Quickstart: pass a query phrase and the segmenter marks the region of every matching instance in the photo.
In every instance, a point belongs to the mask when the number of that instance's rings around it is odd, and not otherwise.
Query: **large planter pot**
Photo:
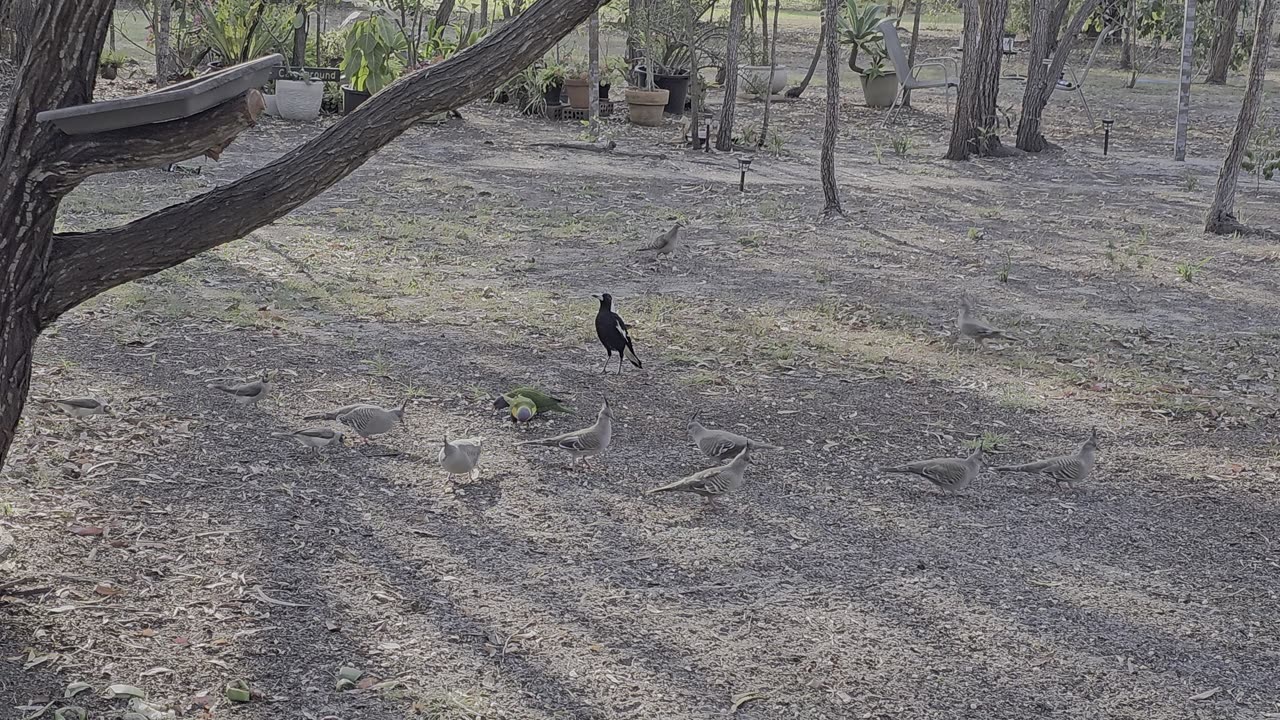
[[[673,75],[655,74],[654,83],[658,88],[667,90],[670,94],[665,107],[665,112],[671,114],[683,114],[688,96],[688,92],[690,81],[690,75]]]
[[[669,99],[670,93],[665,89],[648,90],[629,88],[626,92],[630,122],[637,125],[655,127],[663,125],[663,113]]]
[[[342,86],[343,98],[343,114],[348,114],[354,110],[365,101],[371,97],[371,92],[353,90],[350,86]]]
[[[579,78],[567,78],[565,82],[565,89],[567,94],[570,107],[577,109],[588,109],[590,102],[590,94],[589,90],[590,82],[588,78],[581,77]]]
[[[756,66],[744,65],[740,66],[739,75],[742,85],[741,90],[747,94],[761,96],[765,94],[765,88],[769,83],[770,66]],[[786,66],[778,65],[775,66],[773,82],[769,89],[769,94],[777,94],[785,91],[788,81],[788,74]]]
[[[562,104],[561,97],[563,93],[563,84],[558,83],[546,88],[544,95],[544,99],[547,106],[550,107],[560,106]]]
[[[865,102],[868,107],[885,108],[892,106],[898,89],[898,82],[896,73],[891,72],[884,75],[869,79],[866,75],[860,76]]]
[[[324,90],[324,84],[318,81],[284,80],[276,80],[276,104],[279,115],[286,120],[303,121],[313,121],[319,116]]]

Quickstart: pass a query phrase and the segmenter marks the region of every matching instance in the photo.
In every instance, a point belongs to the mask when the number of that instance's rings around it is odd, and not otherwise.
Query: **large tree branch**
[[[266,104],[260,92],[254,89],[243,95],[188,118],[100,133],[70,137],[53,160],[46,161],[46,169],[71,186],[91,175],[159,166],[205,154],[215,159],[243,129],[253,126]]]
[[[1042,103],[1047,104],[1057,86],[1058,79],[1062,73],[1075,40],[1081,32],[1085,23],[1098,4],[1100,0],[1084,0],[1059,38],[1053,52],[1046,85],[1043,90]]]
[[[63,312],[110,288],[167,269],[205,251],[241,237],[289,213],[351,173],[380,149],[426,116],[457,107],[479,97],[535,61],[597,8],[598,0],[540,0],[478,44],[437,65],[419,70],[383,90],[317,137],[246,177],[183,203],[166,208],[124,226],[85,233],[56,235],[47,280],[48,295],[40,314],[41,323],[47,326]]]

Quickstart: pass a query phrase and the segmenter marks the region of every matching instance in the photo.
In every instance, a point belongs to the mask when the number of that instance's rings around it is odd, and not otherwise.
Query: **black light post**
[[[1114,120],[1112,119],[1104,119],[1102,123],[1104,127],[1104,156],[1107,156],[1109,151],[1109,140]]]

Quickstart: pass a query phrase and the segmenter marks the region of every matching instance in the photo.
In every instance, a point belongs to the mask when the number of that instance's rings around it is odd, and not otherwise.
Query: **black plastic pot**
[[[563,87],[562,83],[558,83],[547,88],[544,93],[544,98],[547,106],[558,106],[562,104],[561,98],[563,91]]]
[[[609,99],[611,84],[601,83],[599,86],[599,99],[607,101]]]
[[[104,65],[100,67],[100,74],[103,79],[110,80],[115,80],[118,75],[118,69],[113,65]]]
[[[654,83],[657,88],[669,90],[669,99],[663,111],[669,114],[683,114],[688,96],[688,92],[690,81],[690,75],[672,75],[654,74]]]
[[[348,86],[342,86],[343,98],[343,114],[347,114],[355,110],[358,106],[371,97],[371,93],[363,91],[357,91],[352,89]]]

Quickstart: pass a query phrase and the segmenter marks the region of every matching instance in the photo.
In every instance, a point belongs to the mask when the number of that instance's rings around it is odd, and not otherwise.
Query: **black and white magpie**
[[[622,363],[624,358],[638,368],[643,368],[642,363],[635,354],[633,345],[628,333],[628,327],[624,320],[613,310],[613,297],[608,293],[591,296],[600,300],[600,307],[595,319],[595,325],[598,337],[608,353],[604,370],[606,374],[613,352],[617,352],[619,356],[619,375],[622,370]]]

